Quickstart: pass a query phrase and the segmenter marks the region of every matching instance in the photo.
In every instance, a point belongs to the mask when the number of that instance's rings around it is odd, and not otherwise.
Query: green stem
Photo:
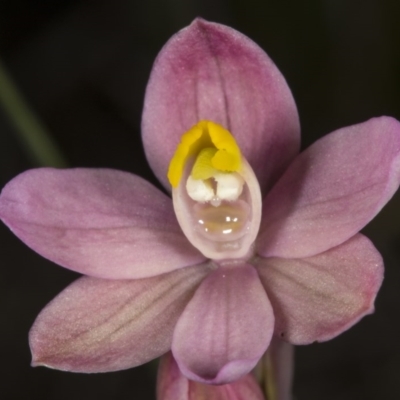
[[[8,74],[0,59],[0,102],[9,118],[16,128],[15,131],[24,145],[27,151],[29,156],[35,164],[42,166],[65,167],[67,163],[51,137],[49,133],[30,109]]]
[[[265,356],[266,358],[265,362],[265,366],[264,377],[265,377],[264,384],[264,392],[268,400],[277,400],[276,380],[273,362],[272,363],[272,358],[270,352],[267,352]]]
[[[257,380],[264,394],[266,400],[278,400],[278,392],[276,378],[276,366],[274,363],[273,356],[271,350],[272,349],[268,349],[259,362],[256,367],[254,371]]]

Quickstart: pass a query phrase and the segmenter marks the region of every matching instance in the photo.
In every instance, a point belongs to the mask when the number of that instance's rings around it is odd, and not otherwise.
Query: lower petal
[[[269,345],[273,331],[274,321],[273,311],[267,296],[254,268],[249,265],[235,265],[220,267],[208,276],[202,283],[180,317],[174,332],[172,347],[173,353],[183,374],[190,379],[205,383],[220,384],[231,382],[248,373],[256,364]]]
[[[260,389],[254,377],[250,373],[242,378],[230,384],[216,386],[214,385],[208,385],[193,381],[189,381],[186,377],[182,375],[171,353],[167,353],[161,360],[158,373],[157,388],[157,400],[250,400],[263,400],[264,398]]]
[[[362,235],[358,234],[343,244],[318,255],[302,259],[258,258],[256,262],[261,280],[267,292],[273,306],[276,320],[275,327],[275,334],[284,339],[294,344],[307,344],[317,341],[324,341],[329,340],[348,329],[366,315],[374,312],[374,301],[383,279],[383,262],[381,256],[369,240]]]
[[[194,290],[209,271],[209,266],[205,264],[200,266],[189,267],[156,277],[137,280],[105,280],[88,277],[80,278],[68,287],[46,306],[37,318],[30,332],[30,343],[34,366],[45,366],[56,369],[78,372],[105,372],[126,369],[139,365],[159,356],[169,350],[171,344],[173,329],[183,309],[193,294]]]

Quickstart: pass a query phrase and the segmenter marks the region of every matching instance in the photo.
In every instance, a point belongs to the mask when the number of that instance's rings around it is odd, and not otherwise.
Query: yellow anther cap
[[[220,125],[213,122],[204,120],[200,122],[183,134],[181,140],[169,165],[168,176],[169,181],[173,187],[177,187],[181,179],[187,160],[191,157],[195,157],[196,159],[192,172],[193,179],[207,179],[215,175],[216,172],[236,172],[240,170],[242,165],[240,149],[231,133]]]

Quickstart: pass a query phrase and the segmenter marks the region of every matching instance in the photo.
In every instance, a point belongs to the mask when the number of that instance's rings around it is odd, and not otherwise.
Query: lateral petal
[[[166,188],[170,188],[166,175],[171,160],[182,135],[201,120],[210,120],[222,125],[234,135],[243,154],[254,170],[264,190],[274,182],[298,152],[300,131],[297,110],[291,93],[282,75],[264,51],[250,39],[233,29],[223,25],[197,18],[191,25],[175,34],[162,49],[155,62],[147,87],[142,122],[142,130],[144,145],[147,157],[154,172]]]
[[[83,274],[107,279],[134,279],[161,274],[182,267],[199,263],[206,260],[185,238],[176,220],[170,199],[142,178],[125,172],[106,169],[77,169],[61,170],[44,168],[27,171],[19,175],[6,185],[0,196],[0,218],[24,243],[43,256],[60,265]]]
[[[393,118],[381,117],[356,125],[340,129],[319,140],[297,157],[264,201],[263,216],[257,246],[258,253],[265,257],[303,258],[315,255],[342,243],[361,230],[382,208],[389,200],[398,188],[400,181],[400,123]]]
[[[185,268],[155,277],[136,280],[106,280],[89,277],[82,277],[69,286],[44,308],[37,318],[30,332],[30,343],[34,366],[45,366],[57,369],[76,372],[105,372],[126,369],[142,364],[167,352],[170,348],[173,330],[176,322],[195,289],[210,270],[208,264]]]
[[[255,264],[273,307],[275,316],[275,334],[293,344],[307,344],[317,341],[327,341],[348,329],[356,323],[364,316],[374,311],[374,301],[383,279],[384,268],[381,256],[366,236],[359,234],[339,246],[318,255],[304,259],[258,258]]]
[[[204,383],[219,384],[229,383],[247,374],[256,364],[269,345],[273,331],[274,319],[272,308],[255,270],[252,266],[244,264],[240,265],[235,264],[231,267],[225,266],[219,268],[210,274],[202,283],[185,309],[177,324],[173,337],[172,351],[181,371],[189,379]]]

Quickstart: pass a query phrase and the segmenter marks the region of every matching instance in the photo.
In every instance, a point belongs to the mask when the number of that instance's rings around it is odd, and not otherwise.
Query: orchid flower
[[[250,39],[229,27],[198,19],[171,38],[156,59],[147,88],[143,113],[142,134],[146,154],[153,171],[168,191],[172,191],[172,199],[135,174],[107,169],[38,169],[24,172],[5,186],[0,197],[0,217],[20,239],[38,253],[54,262],[84,275],[61,292],[38,316],[30,332],[30,342],[34,365],[79,372],[105,372],[135,367],[171,350],[180,370],[186,378],[202,383],[225,384],[242,378],[254,367],[268,348],[273,335],[294,344],[305,344],[332,339],[373,311],[375,299],[383,278],[383,259],[368,239],[358,232],[377,214],[397,190],[400,179],[400,124],[392,118],[382,117],[338,130],[324,137],[299,154],[299,120],[294,100],[284,78],[266,54]]]

